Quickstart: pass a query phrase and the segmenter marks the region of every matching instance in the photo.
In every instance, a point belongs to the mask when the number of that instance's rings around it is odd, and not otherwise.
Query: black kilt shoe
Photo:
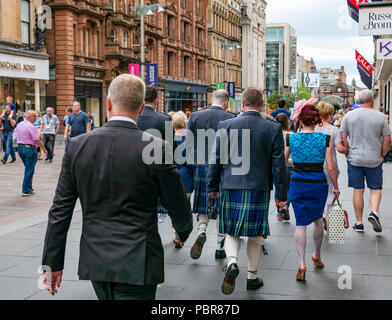
[[[206,234],[207,233],[203,232],[197,238],[194,244],[191,249],[190,254],[191,257],[196,260],[200,258],[204,244],[206,241]]]
[[[253,291],[258,289],[264,285],[263,280],[261,278],[258,278],[254,279],[247,279],[247,290]]]
[[[233,263],[228,267],[226,269],[226,274],[224,279],[222,285],[221,289],[224,294],[227,295],[231,294],[234,291],[235,287],[235,281],[239,274],[239,269],[237,264]]]

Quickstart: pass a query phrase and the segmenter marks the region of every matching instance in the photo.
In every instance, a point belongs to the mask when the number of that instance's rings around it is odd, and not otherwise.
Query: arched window
[[[110,34],[110,41],[114,43],[116,43],[116,32],[114,28],[112,28]]]

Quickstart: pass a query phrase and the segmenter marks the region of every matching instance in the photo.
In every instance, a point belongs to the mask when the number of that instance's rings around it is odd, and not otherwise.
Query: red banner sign
[[[373,68],[371,64],[356,50],[356,59],[361,66],[364,67],[367,72],[371,75],[373,75]]]

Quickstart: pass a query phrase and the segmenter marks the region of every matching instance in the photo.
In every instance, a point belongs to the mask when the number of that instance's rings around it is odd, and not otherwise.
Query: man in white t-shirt
[[[359,103],[362,107],[346,114],[342,122],[341,129],[341,134],[344,145],[349,147],[349,152],[347,156],[349,187],[354,188],[353,202],[356,218],[356,222],[352,229],[358,232],[364,232],[364,227],[362,221],[364,202],[363,196],[365,188],[364,182],[366,177],[367,186],[370,190],[370,195],[371,211],[367,220],[373,225],[374,232],[382,232],[382,228],[378,214],[379,207],[382,195],[383,179],[383,171],[382,167],[385,155],[387,154],[391,145],[391,132],[386,118],[384,114],[373,109],[374,103],[372,92],[369,90],[362,90],[359,94]]]

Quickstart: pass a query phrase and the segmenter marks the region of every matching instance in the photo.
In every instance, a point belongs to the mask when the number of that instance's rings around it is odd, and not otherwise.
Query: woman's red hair
[[[304,126],[315,126],[321,124],[322,122],[320,114],[317,108],[313,105],[307,105],[302,108],[298,120],[299,120],[296,125],[296,130],[297,132],[300,124],[300,120],[302,122]]]

